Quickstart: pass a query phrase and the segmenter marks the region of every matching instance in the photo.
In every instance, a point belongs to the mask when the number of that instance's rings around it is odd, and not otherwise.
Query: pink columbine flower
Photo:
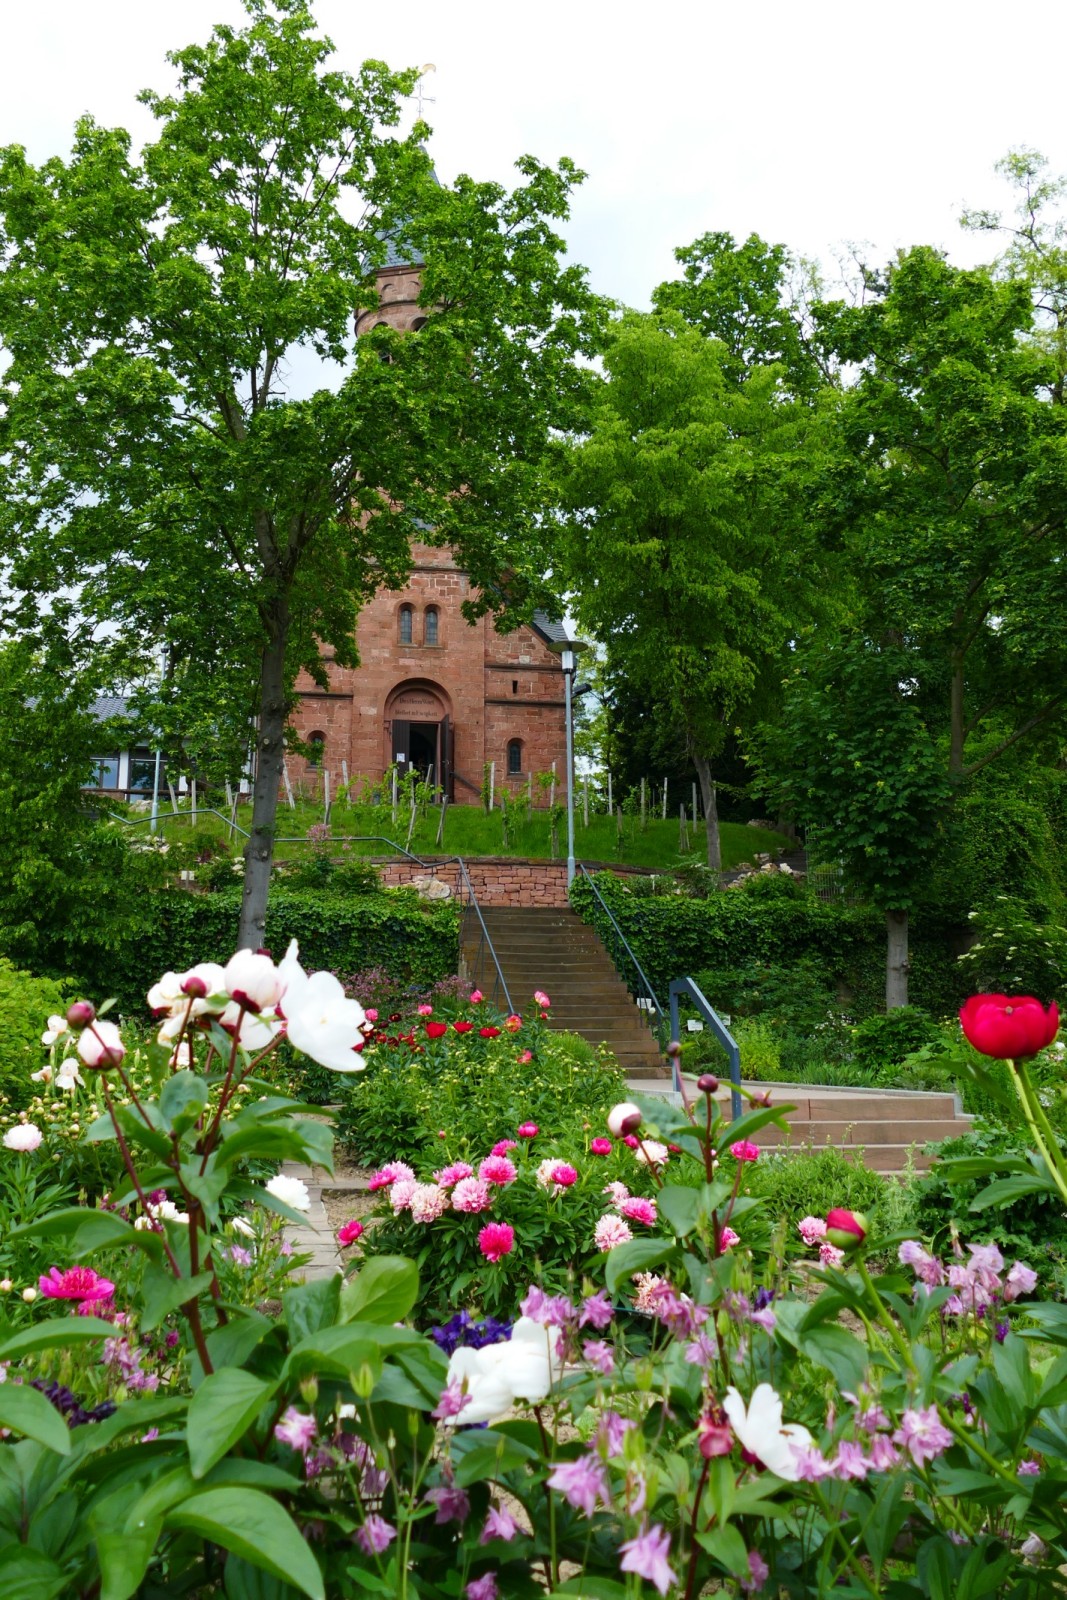
[[[749,1580],[741,1582],[741,1590],[747,1594],[753,1594],[758,1592],[763,1586],[770,1572],[769,1567],[759,1552],[753,1550],[748,1552],[748,1561],[750,1576]]]
[[[911,1266],[919,1281],[928,1291],[941,1285],[947,1280],[943,1264],[934,1256],[926,1251],[917,1240],[904,1240],[898,1248],[898,1258],[902,1264]]]
[[[821,1242],[826,1236],[827,1226],[824,1219],[808,1215],[797,1224],[798,1231],[807,1246],[814,1246]]]
[[[454,1378],[446,1384],[439,1397],[438,1404],[430,1414],[437,1420],[452,1420],[459,1416],[465,1407],[471,1403],[471,1396],[464,1392],[463,1383],[459,1378]]]
[[[278,1440],[304,1455],[308,1452],[316,1437],[317,1427],[315,1416],[303,1413],[291,1405],[285,1412],[281,1420],[274,1428],[274,1435]]]
[[[598,1156],[607,1156],[611,1154],[613,1146],[611,1140],[603,1137],[597,1137],[590,1141],[590,1152]]]
[[[457,1184],[452,1192],[452,1205],[455,1210],[466,1213],[475,1213],[489,1209],[491,1202],[490,1186],[480,1178],[470,1177],[462,1180]]]
[[[499,1600],[499,1591],[496,1573],[488,1572],[470,1582],[466,1586],[466,1600]]]
[[[378,1514],[372,1513],[367,1516],[362,1527],[356,1531],[356,1541],[366,1555],[380,1555],[396,1537],[396,1529]]]
[[[514,1230],[511,1225],[503,1223],[490,1223],[481,1229],[478,1235],[478,1244],[483,1255],[491,1263],[495,1264],[512,1251],[514,1243]]]
[[[614,1310],[605,1290],[599,1290],[583,1299],[579,1315],[579,1327],[591,1326],[598,1331],[605,1329],[613,1319]]]
[[[538,1125],[530,1120],[519,1125],[516,1131],[519,1139],[531,1139],[537,1136],[539,1132]]]
[[[758,1160],[760,1153],[760,1147],[748,1140],[741,1140],[736,1142],[729,1147],[730,1154],[737,1160],[743,1162],[748,1162]]]
[[[585,1360],[605,1377],[613,1375],[615,1366],[614,1353],[611,1345],[602,1340],[587,1340],[583,1343],[582,1352]]]
[[[607,1251],[632,1239],[632,1231],[622,1217],[611,1212],[600,1218],[594,1227],[594,1243],[598,1251]]]
[[[485,1524],[479,1538],[479,1544],[483,1545],[495,1538],[508,1543],[516,1536],[517,1526],[509,1511],[504,1506],[490,1508],[487,1514]]]
[[[630,1221],[636,1222],[648,1226],[654,1225],[657,1220],[657,1208],[654,1200],[635,1196],[624,1200],[619,1208],[622,1215]]]
[[[464,1490],[451,1484],[447,1484],[431,1489],[425,1498],[436,1507],[434,1525],[444,1525],[451,1521],[465,1522],[470,1512],[469,1498]]]
[[[636,1538],[622,1543],[619,1547],[621,1555],[620,1571],[634,1573],[652,1583],[663,1597],[669,1588],[679,1580],[669,1565],[670,1544],[669,1535],[660,1527],[654,1524],[645,1528]]]
[[[1007,1274],[1002,1289],[1003,1299],[1007,1302],[1014,1301],[1020,1294],[1030,1294],[1037,1285],[1037,1273],[1027,1265],[1016,1261]]]
[[[507,1185],[515,1181],[518,1175],[518,1170],[514,1163],[506,1156],[489,1156],[480,1163],[478,1170],[478,1177],[491,1184],[500,1186]]]
[[[940,1421],[935,1403],[924,1409],[908,1409],[902,1414],[901,1426],[893,1435],[893,1442],[907,1450],[916,1466],[921,1467],[938,1456],[953,1444],[953,1435]]]
[[[450,1188],[465,1178],[473,1176],[474,1169],[470,1164],[460,1161],[449,1165],[433,1174],[435,1183],[444,1188]]]
[[[339,1245],[343,1248],[347,1248],[357,1241],[364,1231],[364,1224],[356,1219],[351,1219],[338,1230],[337,1237]]]
[[[79,1266],[69,1268],[62,1272],[54,1265],[47,1274],[39,1277],[39,1291],[44,1297],[71,1300],[93,1304],[109,1300],[114,1293],[115,1284],[99,1275],[91,1268]]]
[[[448,1209],[449,1193],[443,1188],[433,1183],[427,1184],[421,1183],[415,1185],[410,1198],[410,1207],[412,1218],[415,1222],[423,1224],[435,1221]]]
[[[607,1505],[609,1494],[605,1465],[594,1452],[588,1452],[573,1460],[555,1465],[547,1481],[549,1487],[561,1493],[571,1506],[583,1511],[587,1517],[594,1513],[598,1500]]]
[[[511,1149],[519,1148],[517,1141],[509,1139],[504,1139],[497,1142],[491,1149],[490,1154],[493,1156],[506,1156]]]
[[[472,990],[469,998],[471,1004],[479,1004],[483,1001],[484,997],[481,991],[477,989]]]
[[[551,1005],[551,1000],[543,991],[539,990],[534,992],[533,997],[537,1005],[543,1008],[549,1008]]]
[[[719,1239],[719,1250],[723,1251],[732,1247],[740,1242],[740,1236],[737,1232],[727,1225],[721,1228]]]

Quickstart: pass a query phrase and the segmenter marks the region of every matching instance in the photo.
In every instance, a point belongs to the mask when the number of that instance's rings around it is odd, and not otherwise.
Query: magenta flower
[[[720,1252],[732,1247],[740,1242],[740,1235],[733,1229],[727,1225],[722,1227],[719,1237],[719,1246]]]
[[[466,1521],[470,1511],[469,1499],[465,1491],[452,1485],[443,1485],[429,1491],[425,1498],[437,1508],[434,1520],[435,1525],[442,1525],[452,1521],[462,1523]]]
[[[583,1344],[582,1351],[584,1359],[604,1376],[612,1376],[615,1365],[613,1348],[604,1340],[586,1340]]]
[[[609,1494],[605,1467],[596,1455],[587,1453],[572,1461],[557,1464],[547,1481],[549,1486],[562,1493],[570,1505],[583,1511],[586,1516],[591,1516],[595,1510],[598,1500],[607,1505]]]
[[[474,1004],[478,1004],[482,1002],[484,997],[481,991],[477,989],[471,990],[470,999],[470,1003]]]
[[[420,1004],[417,1008],[417,1014],[421,1016],[428,1016],[433,1014],[433,1006],[429,1004]]]
[[[515,1165],[506,1155],[498,1156],[491,1155],[481,1162],[478,1169],[478,1177],[491,1184],[502,1186],[514,1182],[518,1175],[518,1170]]]
[[[479,1578],[471,1581],[466,1587],[467,1600],[498,1600],[499,1595],[496,1574],[492,1572],[488,1572]]]
[[[518,1527],[511,1515],[505,1507],[500,1507],[490,1507],[486,1517],[486,1521],[479,1539],[479,1544],[483,1545],[495,1538],[509,1543],[515,1536]]]
[[[601,1332],[612,1320],[614,1313],[612,1305],[605,1291],[600,1289],[583,1300],[580,1310],[579,1327],[590,1326]]]
[[[755,1594],[762,1588],[771,1570],[758,1551],[753,1550],[748,1552],[748,1562],[750,1574],[749,1580],[741,1582],[741,1590],[747,1594]]]
[[[952,1445],[954,1436],[940,1421],[936,1405],[932,1404],[923,1410],[909,1409],[902,1414],[901,1426],[893,1435],[893,1442],[907,1450],[916,1466],[920,1467],[931,1461]]]
[[[474,1169],[467,1163],[460,1161],[445,1167],[434,1174],[434,1181],[441,1187],[452,1187],[463,1179],[473,1176]]]
[[[347,1248],[357,1241],[364,1231],[364,1226],[358,1219],[351,1219],[338,1230],[337,1237],[339,1245],[343,1248]]]
[[[368,1555],[377,1555],[383,1553],[391,1542],[396,1538],[396,1529],[379,1515],[373,1513],[368,1515],[362,1527],[357,1531],[356,1538],[361,1549]]]
[[[91,1268],[78,1266],[69,1268],[62,1272],[54,1265],[47,1274],[39,1277],[39,1291],[44,1297],[72,1300],[91,1304],[107,1300],[114,1294],[115,1284],[98,1274]]]
[[[591,1153],[600,1156],[607,1156],[611,1154],[613,1146],[610,1139],[602,1137],[598,1137],[591,1140],[589,1148]]]
[[[571,1187],[577,1182],[578,1176],[577,1170],[570,1164],[565,1162],[556,1162],[552,1166],[548,1175],[551,1183],[563,1188]]]
[[[471,1403],[471,1395],[463,1393],[462,1380],[455,1378],[446,1384],[440,1395],[437,1407],[430,1413],[434,1418],[441,1421],[455,1419],[465,1407]]]
[[[481,1178],[469,1177],[460,1181],[452,1191],[452,1205],[458,1212],[475,1213],[489,1209],[491,1202],[490,1186]]]
[[[506,1156],[511,1149],[519,1148],[516,1140],[504,1139],[497,1142],[491,1149],[490,1154],[495,1157],[502,1156]]]
[[[517,1129],[517,1134],[520,1139],[531,1139],[537,1136],[539,1132],[538,1125],[530,1120],[519,1125]]]
[[[539,990],[534,992],[533,998],[538,1005],[543,1008],[549,1008],[551,1005],[551,1000],[544,991]]]
[[[670,1542],[669,1537],[661,1527],[652,1524],[634,1539],[622,1543],[619,1548],[622,1555],[620,1571],[631,1572],[653,1584],[661,1595],[665,1595],[672,1584],[679,1580],[669,1565]]]
[[[655,1200],[634,1196],[623,1201],[620,1207],[621,1214],[629,1220],[650,1226],[656,1223],[657,1217],[657,1209]]]
[[[514,1230],[511,1225],[503,1223],[490,1223],[481,1229],[478,1235],[479,1248],[488,1261],[495,1264],[501,1260],[503,1256],[511,1252],[514,1244]]]
[[[274,1437],[305,1456],[316,1438],[317,1426],[315,1417],[301,1412],[296,1407],[289,1407],[274,1428]]]
[[[743,1162],[754,1161],[758,1159],[760,1154],[760,1147],[748,1140],[741,1140],[736,1142],[729,1147],[730,1154],[737,1160]]]

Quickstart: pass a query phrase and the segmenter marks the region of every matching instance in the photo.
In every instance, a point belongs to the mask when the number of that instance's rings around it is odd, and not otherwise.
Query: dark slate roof
[[[551,618],[544,611],[535,611],[531,619],[531,626],[546,643],[561,643],[567,641],[570,637],[565,626],[561,621]]]
[[[99,722],[106,722],[115,718],[126,716],[128,708],[128,697],[119,695],[107,695],[96,698],[89,707],[90,714]]]
[[[387,245],[386,257],[377,270],[389,268],[419,266],[424,265],[424,259],[420,251],[403,238],[403,223],[390,233],[379,232],[377,237],[385,241]],[[431,164],[430,173],[431,180],[440,187],[440,180],[434,168]]]

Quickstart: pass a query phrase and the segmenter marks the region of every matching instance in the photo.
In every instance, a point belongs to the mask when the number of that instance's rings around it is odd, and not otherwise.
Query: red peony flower
[[[479,1248],[488,1261],[495,1264],[505,1255],[512,1251],[514,1243],[514,1230],[512,1226],[504,1223],[490,1223],[480,1230],[478,1236]]]
[[[499,1037],[501,1029],[493,1026],[486,1026],[479,1029],[480,1036],[487,1039]]]
[[[1030,1057],[1053,1042],[1059,1029],[1059,1013],[1055,1003],[1046,1008],[1033,996],[1009,997],[1002,994],[974,995],[961,1008],[959,1014],[964,1033],[969,1042],[982,1053],[998,1059],[1022,1059]]]
[[[469,1021],[461,1020],[454,1023],[454,1030],[459,1034],[464,1034],[472,1031],[474,1024]]]
[[[516,1130],[518,1138],[527,1139],[531,1139],[537,1136],[539,1129],[537,1124],[531,1121],[520,1124]]]
[[[364,1225],[356,1219],[352,1219],[342,1226],[337,1233],[338,1243],[343,1247],[348,1247],[357,1241],[364,1231]]]
[[[425,1026],[426,1036],[430,1039],[436,1039],[440,1038],[448,1032],[447,1023],[439,1022],[428,1022]]]

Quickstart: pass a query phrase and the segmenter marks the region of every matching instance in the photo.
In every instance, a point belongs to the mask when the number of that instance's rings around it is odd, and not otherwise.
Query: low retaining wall
[[[466,864],[474,894],[481,905],[509,907],[568,907],[566,864],[562,862],[501,857],[469,859]],[[417,879],[436,877],[456,893],[459,868],[447,858],[426,857],[422,864],[395,858],[375,862],[385,885],[399,888]],[[642,875],[645,869],[623,869],[624,875]],[[609,870],[620,871],[613,865]]]

